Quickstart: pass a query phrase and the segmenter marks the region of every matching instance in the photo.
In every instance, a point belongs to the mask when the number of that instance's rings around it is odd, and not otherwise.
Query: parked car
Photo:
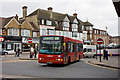
[[[95,58],[96,52],[96,46],[94,45],[83,45],[84,52],[83,53],[83,57],[91,57]]]
[[[0,51],[0,55],[6,55],[4,54],[8,55],[8,52],[4,51]]]

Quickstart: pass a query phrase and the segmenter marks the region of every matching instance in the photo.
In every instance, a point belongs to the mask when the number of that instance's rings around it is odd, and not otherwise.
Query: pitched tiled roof
[[[6,18],[0,17],[0,28],[4,28],[4,26],[14,17],[10,17]]]
[[[117,1],[119,0],[113,2],[113,3],[115,7],[117,13],[120,18],[120,0],[119,1],[119,2]]]
[[[40,19],[51,20],[49,13],[49,11],[48,10],[38,9],[36,10],[32,13],[27,16],[29,17],[30,16],[37,15],[38,17],[38,21]],[[68,17],[72,23],[75,18],[74,16],[71,16],[67,14],[58,13],[56,12],[52,12],[52,17],[53,15],[52,19],[58,21],[63,21],[66,16],[68,16]]]
[[[19,23],[22,24],[25,20],[26,19],[22,20],[19,20]]]
[[[38,27],[32,22],[29,22],[34,29],[34,31],[39,31]]]
[[[92,26],[94,25],[89,22],[83,22],[84,26]]]

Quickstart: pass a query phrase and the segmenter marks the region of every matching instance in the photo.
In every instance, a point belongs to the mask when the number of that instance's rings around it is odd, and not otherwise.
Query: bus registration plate
[[[52,62],[47,62],[47,64],[52,64]]]

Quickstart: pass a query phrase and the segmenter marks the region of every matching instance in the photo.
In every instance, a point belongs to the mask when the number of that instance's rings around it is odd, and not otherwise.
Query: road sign
[[[104,41],[102,40],[104,39],[98,38],[97,40],[97,44],[103,44]]]
[[[6,39],[4,37],[0,37],[0,42],[4,41]]]
[[[28,40],[28,43],[32,43],[32,39],[30,37]]]

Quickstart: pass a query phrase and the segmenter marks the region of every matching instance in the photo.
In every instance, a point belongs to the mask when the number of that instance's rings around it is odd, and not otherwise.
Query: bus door
[[[74,57],[76,61],[77,59],[77,44],[75,42],[73,45],[74,53]]]
[[[67,42],[63,44],[64,48],[64,61],[67,62],[68,56],[68,43]]]

